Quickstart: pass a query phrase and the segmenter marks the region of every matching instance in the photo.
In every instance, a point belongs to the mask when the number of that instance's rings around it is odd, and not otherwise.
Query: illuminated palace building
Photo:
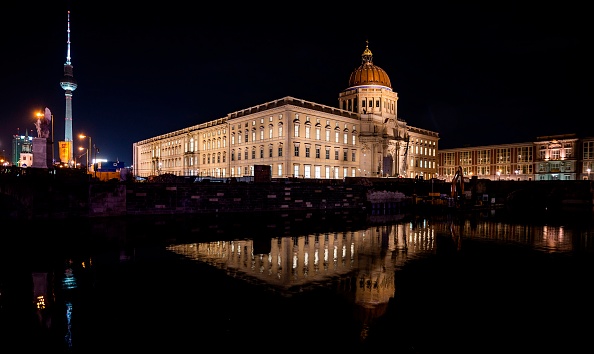
[[[225,117],[137,142],[133,144],[133,171],[136,176],[145,177],[163,174],[171,174],[181,176],[207,176],[223,178],[253,176],[256,165],[270,165],[273,178],[295,177],[304,178],[339,179],[346,177],[436,177],[437,167],[438,133],[410,126],[397,115],[398,94],[392,89],[389,77],[383,69],[373,64],[372,52],[366,47],[362,55],[362,64],[351,73],[348,88],[339,93],[338,107],[331,107],[291,97],[286,97],[231,113]]]
[[[574,134],[537,137],[536,141],[520,143],[458,148],[438,150],[439,134],[435,132],[410,126],[397,115],[398,94],[393,90],[387,72],[373,64],[372,52],[367,46],[362,55],[362,64],[351,73],[348,88],[339,93],[338,108],[323,105],[291,97],[286,97],[231,113],[225,117],[141,141],[133,144],[133,171],[136,176],[145,177],[166,174],[182,176],[207,176],[220,178],[254,176],[254,165],[270,165],[273,178],[287,177],[337,179],[348,177],[398,177],[451,180],[460,166],[465,177],[495,180],[566,180],[591,179],[594,161],[594,138],[579,138]]]

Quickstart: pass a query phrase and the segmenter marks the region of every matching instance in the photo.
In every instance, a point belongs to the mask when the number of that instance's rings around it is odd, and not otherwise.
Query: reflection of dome
[[[370,324],[385,314],[388,308],[388,302],[374,304],[364,303],[355,303],[355,317],[362,323],[366,324]]]
[[[373,64],[372,59],[372,54],[367,45],[362,55],[362,65],[352,72],[349,81],[349,87],[365,85],[378,85],[385,86],[391,89],[391,82],[386,72],[381,68]]]
[[[360,339],[364,341],[367,339],[369,327],[379,318],[383,316],[387,311],[389,305],[386,301],[385,303],[372,304],[356,303],[355,306],[355,310],[354,314],[356,319],[361,323],[361,328]]]

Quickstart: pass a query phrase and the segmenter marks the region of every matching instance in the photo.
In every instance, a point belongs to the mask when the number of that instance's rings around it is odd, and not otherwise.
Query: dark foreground
[[[594,346],[590,339],[594,310],[592,281],[594,261],[591,243],[594,237],[589,219],[572,226],[530,224],[478,220],[468,226],[461,221],[456,233],[448,233],[452,219],[428,220],[393,218],[385,221],[321,229],[321,221],[311,224],[312,234],[339,238],[358,233],[362,236],[345,243],[359,247],[353,271],[311,281],[287,291],[235,270],[229,265],[217,266],[173,252],[166,246],[216,242],[216,232],[209,233],[206,241],[194,233],[162,234],[167,225],[154,226],[161,237],[129,225],[118,234],[111,228],[106,240],[80,241],[72,250],[62,244],[60,249],[45,248],[53,257],[32,245],[28,249],[18,242],[4,243],[0,273],[0,352],[133,353],[145,351],[175,353],[236,350],[263,351],[340,351],[379,350],[397,353],[593,352]],[[235,234],[220,233],[220,242],[236,239],[258,240],[258,244],[274,246],[283,242],[303,248],[303,240],[309,233],[304,230],[292,233],[284,226],[254,235],[249,227],[236,229]],[[374,287],[392,289],[387,302],[371,299],[361,302],[358,286],[373,293]],[[257,269],[258,259],[269,257],[267,252],[250,252],[245,269]],[[402,230],[408,241],[406,250],[393,247],[395,230]],[[34,298],[37,293],[46,293],[45,309],[36,310]],[[285,268],[280,274],[289,280],[298,276]],[[368,284],[359,279],[372,279]]]

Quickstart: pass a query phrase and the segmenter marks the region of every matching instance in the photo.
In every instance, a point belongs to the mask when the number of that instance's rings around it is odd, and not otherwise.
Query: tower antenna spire
[[[66,65],[70,65],[71,64],[70,45],[71,44],[70,39],[70,11],[68,11],[67,16],[67,48]]]

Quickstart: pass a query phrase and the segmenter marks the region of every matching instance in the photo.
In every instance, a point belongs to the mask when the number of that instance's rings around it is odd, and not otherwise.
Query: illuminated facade
[[[140,177],[170,174],[181,176],[208,176],[220,178],[254,176],[254,165],[270,165],[273,178],[297,177],[303,178],[340,179],[347,177],[434,177],[437,170],[438,133],[409,126],[405,121],[397,118],[397,93],[393,91],[389,77],[384,70],[373,64],[371,51],[366,47],[362,56],[362,64],[351,73],[348,88],[339,94],[338,107],[331,107],[291,97],[286,97],[231,113],[225,117],[137,142],[133,144],[133,173]]]
[[[501,180],[534,180],[535,176],[534,171],[534,146],[532,142],[525,143],[508,144],[446,149],[438,151],[438,178],[442,179],[451,180],[456,172],[458,166],[462,167],[463,175],[469,178],[475,176],[480,179]]]
[[[12,140],[12,148],[11,165],[22,167],[21,155],[23,152],[27,153],[31,153],[31,148],[33,137],[28,135],[28,130],[25,130],[25,135],[13,135]],[[31,164],[28,165],[31,166]]]
[[[594,162],[594,138],[579,138],[574,134],[559,135],[538,137],[532,142],[446,149],[440,150],[438,154],[438,178],[449,180],[453,178],[457,167],[461,166],[465,177],[476,176],[480,179],[501,180],[530,180],[537,181],[590,179]]]

